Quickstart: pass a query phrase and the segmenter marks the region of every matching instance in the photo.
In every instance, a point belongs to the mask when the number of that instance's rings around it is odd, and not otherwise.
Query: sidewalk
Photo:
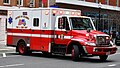
[[[15,47],[7,47],[6,45],[6,41],[2,41],[4,40],[0,41],[0,53],[13,52],[15,52]]]

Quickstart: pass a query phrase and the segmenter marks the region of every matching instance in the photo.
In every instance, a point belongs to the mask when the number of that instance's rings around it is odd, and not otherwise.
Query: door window
[[[59,29],[63,29],[70,30],[69,25],[67,18],[68,17],[61,17],[63,18],[59,18],[58,21],[58,27]]]

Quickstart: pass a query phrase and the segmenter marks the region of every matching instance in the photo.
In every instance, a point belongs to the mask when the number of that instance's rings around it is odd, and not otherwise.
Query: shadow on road
[[[69,56],[55,55],[48,56],[44,55],[41,53],[32,53],[29,55],[21,55],[24,56],[34,57],[47,58],[59,60],[72,61],[71,57]],[[76,62],[81,62],[94,63],[107,63],[116,62],[116,61],[109,59],[105,61],[100,61],[98,56],[97,58],[95,57],[96,58],[92,57],[93,58],[89,57],[83,57],[81,58]],[[20,55],[17,53],[9,53],[12,55]]]

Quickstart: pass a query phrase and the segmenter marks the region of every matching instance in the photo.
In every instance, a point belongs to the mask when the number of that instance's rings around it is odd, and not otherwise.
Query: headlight
[[[86,45],[92,46],[96,46],[97,45],[93,42],[85,42]]]

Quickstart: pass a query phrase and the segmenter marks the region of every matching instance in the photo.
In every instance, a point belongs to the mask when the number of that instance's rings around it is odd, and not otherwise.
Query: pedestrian
[[[116,31],[110,31],[110,36],[114,44],[115,44],[116,36]]]

